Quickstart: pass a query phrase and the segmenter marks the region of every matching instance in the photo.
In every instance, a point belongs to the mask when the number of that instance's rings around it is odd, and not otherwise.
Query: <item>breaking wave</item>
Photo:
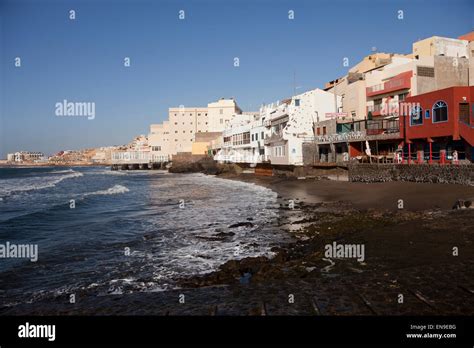
[[[2,181],[2,185],[0,187],[0,197],[4,197],[20,193],[31,191],[35,191],[54,187],[61,182],[68,179],[78,178],[83,176],[83,174],[72,170],[68,171],[62,171],[52,172],[48,174],[66,174],[64,175],[56,175],[44,177],[39,176],[31,177],[32,178],[7,179]]]
[[[114,185],[114,186],[106,190],[101,190],[84,194],[84,196],[101,195],[109,195],[125,193],[130,191],[128,188],[122,185]]]

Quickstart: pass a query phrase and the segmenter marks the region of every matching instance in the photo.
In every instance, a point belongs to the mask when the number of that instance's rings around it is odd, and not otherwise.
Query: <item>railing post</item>
[[[411,143],[409,143],[408,146],[408,164],[411,164]]]
[[[418,164],[422,164],[423,162],[423,151],[419,150],[418,152],[417,150],[417,160]]]
[[[429,142],[429,164],[432,164],[432,142]]]
[[[446,162],[446,150],[440,150],[440,164],[445,164]]]

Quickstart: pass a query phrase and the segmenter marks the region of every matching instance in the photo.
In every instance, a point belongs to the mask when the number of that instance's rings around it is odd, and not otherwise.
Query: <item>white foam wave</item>
[[[59,183],[67,179],[82,177],[83,175],[81,172],[69,171],[64,175],[57,175],[49,177],[33,177],[29,178],[9,179],[3,180],[0,186],[0,196],[6,196],[17,193],[40,190],[55,187]]]
[[[127,187],[120,185],[114,185],[114,186],[106,190],[101,190],[84,194],[84,196],[101,195],[108,195],[119,194],[129,192],[129,190]]]
[[[111,175],[118,175],[120,176],[127,175],[127,173],[123,171],[119,171],[105,170],[100,170],[102,171],[95,172],[91,172],[91,174]]]
[[[72,173],[76,172],[72,169],[68,169],[66,170],[53,171],[49,173],[51,174],[61,174],[68,173]]]

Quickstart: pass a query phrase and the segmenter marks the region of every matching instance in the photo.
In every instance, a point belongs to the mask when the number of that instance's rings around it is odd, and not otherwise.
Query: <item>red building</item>
[[[399,74],[386,81],[382,84],[366,88],[366,93],[367,101],[373,101],[374,106],[367,106],[367,113],[371,112],[373,117],[384,116],[389,116],[398,112],[398,103],[405,100],[410,94],[411,84],[411,79],[414,73],[410,70]]]
[[[405,101],[400,103],[400,122],[403,123],[405,144],[403,153],[405,160],[409,158],[414,162],[450,162],[458,156],[459,160],[467,159],[474,162],[474,87],[461,86],[447,88],[411,97],[407,97]]]

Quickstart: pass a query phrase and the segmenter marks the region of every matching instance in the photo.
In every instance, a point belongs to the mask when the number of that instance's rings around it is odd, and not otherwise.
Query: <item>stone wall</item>
[[[420,165],[416,164],[409,165],[405,164],[361,164],[355,163],[349,165],[349,181],[354,182],[364,182],[368,183],[375,182],[398,181],[423,182],[432,183],[447,183],[474,186],[474,164],[447,165],[441,165],[435,164],[431,165],[425,164]]]

